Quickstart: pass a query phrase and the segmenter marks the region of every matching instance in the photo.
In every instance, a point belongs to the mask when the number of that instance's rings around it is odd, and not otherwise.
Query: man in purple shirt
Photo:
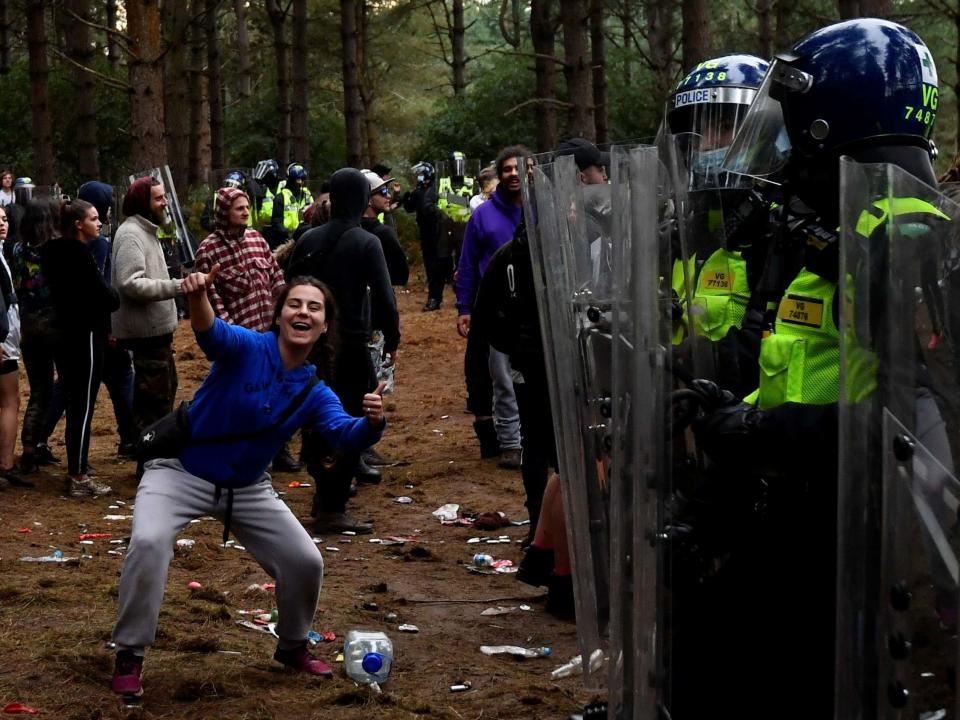
[[[500,184],[489,199],[474,210],[466,226],[455,282],[458,312],[457,331],[467,342],[465,369],[469,411],[475,415],[474,428],[481,446],[481,458],[500,456],[499,466],[511,469],[520,468],[521,452],[519,417],[512,383],[522,381],[522,376],[511,370],[507,356],[489,347],[487,339],[470,333],[471,315],[481,278],[494,252],[512,239],[515,231],[522,219],[521,185],[526,169],[526,159],[531,154],[527,148],[517,145],[505,148],[498,155],[495,165]]]

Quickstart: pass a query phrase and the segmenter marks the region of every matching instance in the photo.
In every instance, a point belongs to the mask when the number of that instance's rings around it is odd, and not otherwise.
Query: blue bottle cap
[[[383,657],[380,653],[372,652],[365,655],[362,661],[362,667],[365,672],[372,674],[379,672],[383,666]]]

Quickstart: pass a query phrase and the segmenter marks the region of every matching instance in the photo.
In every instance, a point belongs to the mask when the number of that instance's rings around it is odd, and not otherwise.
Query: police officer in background
[[[840,158],[846,155],[861,163],[893,163],[928,185],[936,185],[930,156],[932,124],[905,112],[904,107],[922,108],[937,80],[929,51],[914,32],[885,20],[857,19],[829,26],[805,37],[773,62],[724,162],[724,169],[764,180],[783,173],[785,201],[806,238],[804,265],[783,293],[773,325],[761,343],[758,389],[742,401],[710,381],[693,382],[707,413],[694,423],[698,445],[724,473],[726,492],[750,499],[752,522],[730,538],[721,568],[704,578],[698,620],[687,617],[685,652],[675,647],[673,656],[687,661],[675,665],[673,718],[701,717],[719,707],[735,709],[740,717],[765,717],[775,705],[779,717],[831,717],[833,708],[836,581],[838,410],[840,391],[839,276]],[[915,214],[919,224],[937,219],[937,210],[928,204],[910,202],[886,212]],[[718,654],[702,650],[736,647],[738,663]],[[847,388],[848,394],[869,395],[870,384]],[[771,630],[789,621],[789,638]],[[738,688],[746,671],[750,678],[749,693]],[[935,415],[936,404],[925,405]]]
[[[258,162],[253,171],[249,186],[251,201],[251,216],[254,227],[258,228],[272,249],[280,243],[273,240],[274,235],[272,222],[275,196],[278,192],[279,178],[279,167],[277,161],[273,159],[266,159]]]
[[[274,201],[272,211],[272,226],[277,245],[291,237],[303,221],[305,211],[313,202],[312,196],[306,185],[308,174],[303,165],[298,163],[291,163],[287,169],[287,179],[279,188]]]
[[[441,212],[438,206],[438,191],[435,182],[435,171],[433,165],[422,160],[410,169],[417,179],[416,187],[404,197],[403,206],[408,213],[416,213],[420,244],[424,268],[427,278],[427,300],[422,310],[427,312],[439,310],[442,302],[444,286],[451,271],[452,265],[448,246],[445,250],[441,241]]]
[[[475,179],[468,174],[466,156],[461,151],[451,151],[443,168],[445,171],[438,184],[438,207],[442,213],[441,241],[450,255],[452,262],[451,267],[455,267],[462,247],[465,227],[471,213],[470,200],[475,193]]]

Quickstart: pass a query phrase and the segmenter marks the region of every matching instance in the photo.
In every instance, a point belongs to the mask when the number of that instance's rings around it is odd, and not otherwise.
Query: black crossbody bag
[[[271,432],[282,425],[303,403],[319,380],[315,375],[302,390],[298,393],[273,424],[266,428],[253,431],[234,433],[203,438],[193,438],[188,415],[190,401],[184,401],[174,410],[150,425],[140,434],[135,452],[135,457],[141,465],[150,460],[160,458],[177,458],[184,449],[192,445],[201,445],[252,439]]]

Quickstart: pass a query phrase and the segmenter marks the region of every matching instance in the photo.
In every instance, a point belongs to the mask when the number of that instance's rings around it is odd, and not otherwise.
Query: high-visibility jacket
[[[469,219],[471,212],[469,205],[469,199],[475,194],[473,190],[474,184],[472,178],[464,177],[462,186],[454,190],[450,176],[439,179],[437,207],[450,218],[457,222],[466,223]],[[466,199],[465,203],[460,202],[456,198]]]
[[[283,226],[286,231],[291,232],[296,230],[303,218],[303,214],[306,209],[313,201],[312,194],[304,187],[299,199],[295,197],[292,191],[285,187],[279,191],[278,197],[283,204]]]

